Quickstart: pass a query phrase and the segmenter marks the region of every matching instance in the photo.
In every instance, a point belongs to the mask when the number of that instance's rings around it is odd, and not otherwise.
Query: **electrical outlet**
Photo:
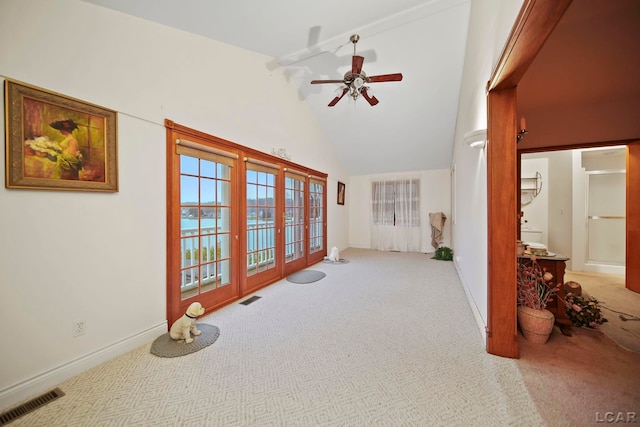
[[[84,319],[80,319],[82,320],[77,320],[73,321],[72,326],[72,336],[75,337],[82,335],[84,335],[86,331],[86,323]]]

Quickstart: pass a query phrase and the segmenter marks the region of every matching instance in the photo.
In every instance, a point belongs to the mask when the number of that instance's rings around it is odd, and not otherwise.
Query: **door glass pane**
[[[219,205],[230,205],[231,190],[230,189],[230,181],[223,181],[219,179],[217,181],[217,185],[216,200]]]
[[[181,155],[180,160],[181,169],[180,184],[181,216],[181,300],[212,291],[223,285],[231,283],[229,275],[230,269],[230,207],[231,199],[229,179],[231,175],[229,166],[207,160]]]
[[[211,161],[205,160],[200,160],[201,164],[200,165],[200,174],[202,177],[206,177],[213,178],[216,176],[216,167],[217,163]]]
[[[304,206],[305,194],[304,196],[305,182],[304,178],[288,176],[285,179],[285,211],[284,218],[285,240],[285,262],[290,262],[305,257],[304,246]]]
[[[203,206],[214,206],[216,203],[216,189],[215,187],[216,183],[214,179],[200,178],[200,204]]]
[[[180,156],[180,174],[197,175],[198,173],[198,159],[193,157],[185,156]]]
[[[324,209],[323,202],[324,184],[314,181],[310,183],[309,206],[310,215],[309,222],[309,252],[314,253],[319,252],[324,250],[324,237],[323,233],[324,229],[324,220],[323,216]]]
[[[230,212],[231,211],[229,207],[221,207],[217,209],[217,228],[218,232],[222,232],[229,233],[230,231],[230,225],[231,221]]]
[[[247,226],[247,234],[246,238],[247,246],[247,275],[251,276],[275,267],[275,247],[276,243],[275,232],[275,215],[276,209],[275,190],[276,174],[248,169],[246,177],[247,181],[246,185],[247,191],[246,206],[247,216],[246,220]]]
[[[216,175],[218,179],[230,181],[230,168],[226,165],[217,163],[216,165],[217,171]]]
[[[196,206],[198,198],[198,178],[193,176],[189,176],[183,175],[180,180],[181,182],[181,191],[180,193],[181,205],[185,205]]]

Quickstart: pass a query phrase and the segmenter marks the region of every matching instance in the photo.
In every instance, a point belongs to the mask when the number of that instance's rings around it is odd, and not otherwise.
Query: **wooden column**
[[[517,220],[519,212],[516,205],[517,197],[516,105],[516,87],[491,91],[488,96],[488,142],[487,146],[488,224],[488,310],[487,333],[487,352],[500,356],[518,358],[516,272],[517,268],[516,253]]]
[[[636,292],[640,293],[640,200],[638,196],[640,193],[640,141],[627,144],[627,157],[626,174],[627,178],[626,191],[626,288]]]

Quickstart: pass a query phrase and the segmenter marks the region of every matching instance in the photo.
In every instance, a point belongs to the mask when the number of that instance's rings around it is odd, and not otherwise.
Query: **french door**
[[[245,281],[243,285],[242,293],[246,294],[260,287],[264,284],[279,279],[282,261],[282,225],[278,220],[280,213],[280,201],[278,197],[280,168],[277,164],[270,163],[255,159],[245,158],[246,171],[245,224]]]
[[[288,169],[284,175],[284,211],[282,218],[284,233],[284,276],[299,270],[306,266],[306,256],[308,252],[306,242],[306,238],[308,227],[306,203],[306,194],[308,193],[307,176],[305,173]]]
[[[196,301],[208,308],[220,306],[238,297],[237,262],[237,247],[238,225],[235,216],[238,203],[234,189],[237,184],[236,153],[215,149],[193,138],[189,140],[178,138],[172,155],[175,171],[171,179],[173,208],[169,209],[168,220],[169,237],[167,244],[169,254],[168,277],[171,284],[168,288],[168,317],[173,321],[182,315],[190,304]]]
[[[326,180],[319,177],[310,177],[309,182],[309,213],[308,220],[309,228],[307,265],[321,261],[327,253],[326,246]]]
[[[192,302],[200,302],[207,312],[227,304],[323,259],[326,254],[326,176],[295,164],[174,123],[166,119],[167,135],[167,318],[170,325],[183,314]]]

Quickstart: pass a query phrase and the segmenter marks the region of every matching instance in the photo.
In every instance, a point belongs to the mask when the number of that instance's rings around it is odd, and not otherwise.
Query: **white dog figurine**
[[[196,318],[204,313],[204,309],[199,302],[193,302],[188,308],[185,314],[174,322],[170,329],[169,334],[172,339],[177,340],[184,339],[186,344],[193,342],[194,340],[191,335],[197,336],[201,334],[201,331],[196,328]]]
[[[328,257],[327,256],[328,260],[329,260],[333,262],[339,262],[339,252],[338,248],[334,246],[331,250],[331,251]]]

